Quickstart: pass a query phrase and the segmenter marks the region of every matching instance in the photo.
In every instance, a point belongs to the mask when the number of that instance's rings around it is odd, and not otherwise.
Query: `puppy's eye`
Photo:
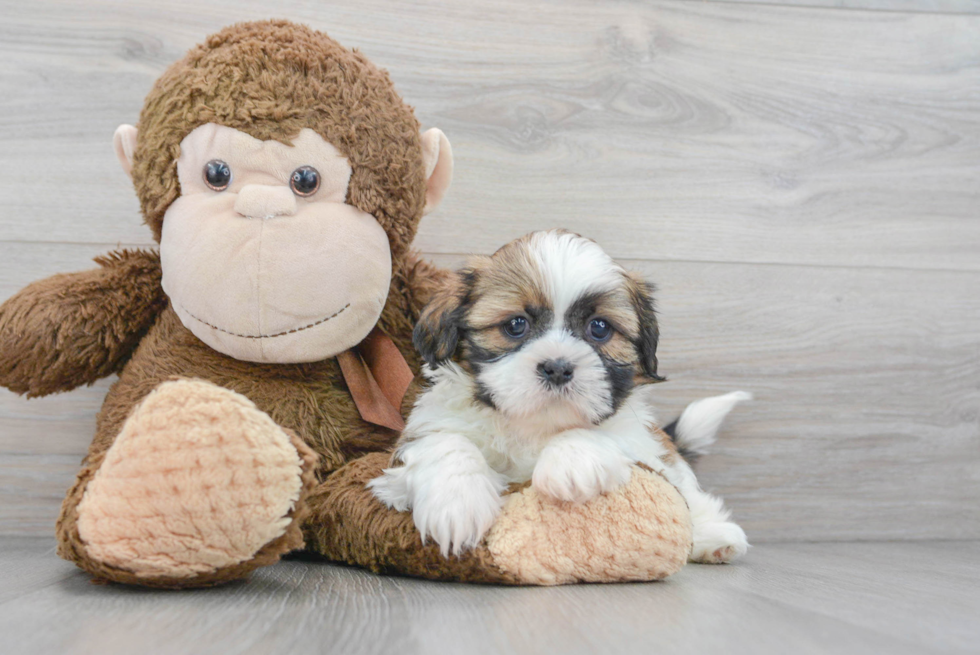
[[[230,183],[232,175],[229,165],[221,160],[215,159],[210,161],[205,165],[203,173],[205,182],[208,187],[215,191],[222,191],[226,189]]]
[[[504,332],[509,336],[513,338],[520,338],[524,336],[528,329],[528,322],[526,318],[521,316],[517,316],[510,319],[503,327]]]
[[[302,197],[307,197],[313,195],[318,189],[320,185],[320,177],[318,171],[310,166],[302,166],[291,173],[290,186],[294,193]]]
[[[589,337],[595,341],[600,342],[606,341],[612,335],[612,327],[605,319],[599,318],[595,318],[590,321],[587,332]]]

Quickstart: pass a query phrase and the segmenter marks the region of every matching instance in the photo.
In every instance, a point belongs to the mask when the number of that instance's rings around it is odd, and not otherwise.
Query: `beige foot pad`
[[[584,504],[575,504],[553,500],[530,487],[511,495],[486,538],[486,545],[497,567],[526,584],[551,585],[579,582],[645,581],[662,579],[680,570],[687,560],[692,545],[692,529],[688,507],[678,491],[660,475],[635,467],[630,483],[615,492],[602,495]]]
[[[549,585],[579,582],[657,581],[681,569],[691,552],[692,534],[689,509],[678,491],[661,476],[636,467],[630,483],[623,488],[580,505],[554,501],[529,488],[511,494],[483,544],[459,556],[444,558],[435,543],[422,544],[410,512],[398,512],[382,505],[365,486],[382,473],[391,458],[387,453],[371,453],[347,464],[329,476],[308,498],[313,518],[306,525],[308,545],[326,557],[380,572],[417,576],[431,579],[519,585]]]
[[[87,555],[103,566],[128,572],[140,580],[157,578],[179,586],[182,580],[214,577],[215,572],[253,560],[270,542],[281,541],[294,521],[297,504],[311,479],[307,474],[315,456],[241,395],[203,381],[185,380],[164,383],[141,403],[127,420],[77,507],[77,530]],[[283,551],[301,544],[298,526],[293,526],[295,544],[282,544],[274,559]]]

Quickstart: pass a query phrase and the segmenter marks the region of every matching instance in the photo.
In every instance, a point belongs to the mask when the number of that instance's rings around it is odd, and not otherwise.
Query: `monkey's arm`
[[[95,258],[99,268],[77,273],[57,275],[31,284],[0,305],[0,385],[20,394],[35,397],[72,389],[95,381],[119,370],[168,302],[162,289],[159,254],[153,251],[120,250]]]

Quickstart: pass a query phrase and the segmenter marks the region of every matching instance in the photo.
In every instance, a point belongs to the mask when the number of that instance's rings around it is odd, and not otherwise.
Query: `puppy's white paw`
[[[694,529],[694,546],[689,559],[693,562],[713,564],[722,564],[729,563],[745,554],[749,546],[746,536],[741,527],[730,521],[695,524]]]
[[[406,469],[402,467],[395,467],[384,470],[382,475],[368,482],[366,486],[376,498],[388,507],[400,511],[406,511],[411,507],[406,478]]]
[[[541,492],[563,501],[585,502],[601,493],[615,490],[629,481],[631,474],[630,461],[618,450],[602,442],[600,438],[586,430],[572,430],[556,437],[542,451],[532,475],[532,485]]]
[[[447,557],[450,552],[455,555],[477,546],[500,512],[503,501],[493,481],[483,475],[455,475],[439,481],[434,481],[426,493],[416,497],[413,508],[413,518],[424,544],[430,538],[438,544],[443,555]]]

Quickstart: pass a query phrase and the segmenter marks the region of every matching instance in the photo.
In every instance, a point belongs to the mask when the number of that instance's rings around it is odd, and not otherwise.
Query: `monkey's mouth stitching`
[[[192,318],[209,327],[224,333],[241,338],[252,339],[263,339],[274,338],[291,334],[315,327],[328,321],[338,316],[350,307],[350,302],[335,313],[310,324],[274,334],[268,335],[253,335],[241,334],[229,331],[214,325],[196,316],[189,311],[181,304],[181,308]]]

